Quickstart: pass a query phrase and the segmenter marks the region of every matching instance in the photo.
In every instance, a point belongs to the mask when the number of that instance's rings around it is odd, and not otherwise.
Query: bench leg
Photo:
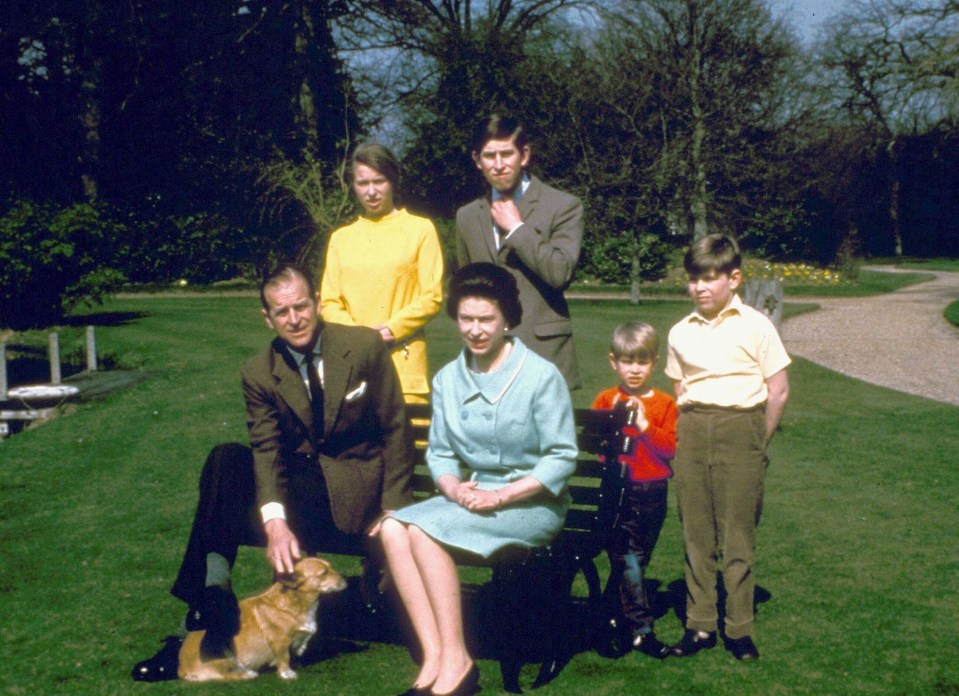
[[[496,654],[499,660],[504,690],[513,693],[523,693],[519,683],[519,675],[524,663],[522,655],[525,647],[518,630],[522,628],[521,617],[525,617],[526,613],[523,607],[525,595],[528,590],[524,585],[524,569],[522,565],[513,563],[494,566],[492,578],[493,595],[496,599],[497,606],[502,607],[504,617],[510,617],[506,628],[497,632]]]
[[[543,625],[548,626],[550,638],[547,652],[532,686],[534,690],[556,679],[572,657],[571,640],[575,630],[572,614],[573,607],[571,595],[573,582],[578,572],[582,569],[577,559],[565,553],[559,552],[554,554],[548,567],[543,569],[547,583],[542,594],[544,604]]]

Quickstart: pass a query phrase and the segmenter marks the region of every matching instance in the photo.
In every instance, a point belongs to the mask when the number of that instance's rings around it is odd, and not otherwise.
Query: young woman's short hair
[[[496,303],[503,315],[508,327],[513,328],[520,324],[522,317],[522,308],[520,304],[517,284],[510,272],[503,268],[491,263],[481,262],[466,265],[454,272],[450,280],[446,306],[447,313],[454,321],[458,316],[460,302],[467,297],[477,297]]]
[[[712,272],[729,274],[741,268],[742,260],[738,244],[731,236],[719,234],[710,234],[698,240],[691,245],[684,258],[684,267],[688,275],[696,277]]]
[[[364,165],[376,171],[385,177],[392,184],[394,199],[397,197],[402,171],[400,163],[393,153],[387,147],[375,142],[366,142],[357,146],[353,152],[352,157],[351,172],[355,177],[355,170],[358,165]]]
[[[647,323],[638,321],[631,321],[619,325],[613,332],[610,344],[610,353],[616,358],[631,358],[646,361],[655,361],[658,356],[658,335],[655,329]]]

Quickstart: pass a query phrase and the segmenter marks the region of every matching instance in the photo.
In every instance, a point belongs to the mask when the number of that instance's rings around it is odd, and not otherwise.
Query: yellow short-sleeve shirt
[[[695,311],[674,325],[669,333],[665,374],[683,386],[683,393],[677,402],[679,406],[694,404],[717,406],[725,408],[752,408],[765,402],[768,395],[766,380],[789,365],[791,360],[774,325],[766,316],[743,303],[736,294],[729,305],[711,322]]]

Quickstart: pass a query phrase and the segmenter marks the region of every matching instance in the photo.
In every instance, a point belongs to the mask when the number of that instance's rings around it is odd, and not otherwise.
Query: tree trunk
[[[84,104],[81,119],[84,135],[80,158],[80,176],[84,195],[89,202],[95,202],[98,197],[99,182],[97,172],[100,154],[100,136],[101,110],[99,98],[100,61],[96,59],[90,69],[86,71],[81,86],[81,92]]]
[[[900,224],[900,217],[901,183],[897,150],[897,138],[893,137],[888,146],[887,150],[890,160],[890,168],[892,179],[890,192],[889,213],[894,250],[894,254],[897,258],[903,256],[903,249]]]
[[[703,156],[703,142],[705,138],[705,127],[700,110],[694,105],[694,120],[691,153],[693,181],[690,203],[690,213],[692,225],[692,235],[694,241],[706,236],[708,232],[707,212],[708,208],[707,174]]]
[[[296,118],[297,123],[303,135],[308,151],[314,152],[318,135],[316,116],[316,106],[314,93],[310,85],[308,64],[310,60],[310,46],[316,40],[313,21],[308,2],[299,2],[299,16],[295,26],[294,44],[299,66],[303,70],[298,97],[298,112]]]
[[[706,135],[705,115],[702,103],[703,96],[702,84],[702,64],[703,60],[702,29],[698,15],[696,3],[688,3],[688,25],[690,40],[689,88],[691,122],[691,137],[689,157],[692,180],[689,205],[689,224],[694,242],[708,234],[707,213],[708,205],[707,174],[703,152]]]
[[[640,300],[640,269],[639,246],[634,237],[634,242],[632,246],[630,280],[630,302],[633,304],[638,304]]]

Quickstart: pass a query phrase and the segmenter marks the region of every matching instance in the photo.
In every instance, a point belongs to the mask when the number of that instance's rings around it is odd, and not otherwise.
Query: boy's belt
[[[746,407],[724,406],[708,404],[688,403],[679,407],[680,412],[720,413],[748,413],[761,412],[765,410],[766,402],[761,402],[754,406]]]

